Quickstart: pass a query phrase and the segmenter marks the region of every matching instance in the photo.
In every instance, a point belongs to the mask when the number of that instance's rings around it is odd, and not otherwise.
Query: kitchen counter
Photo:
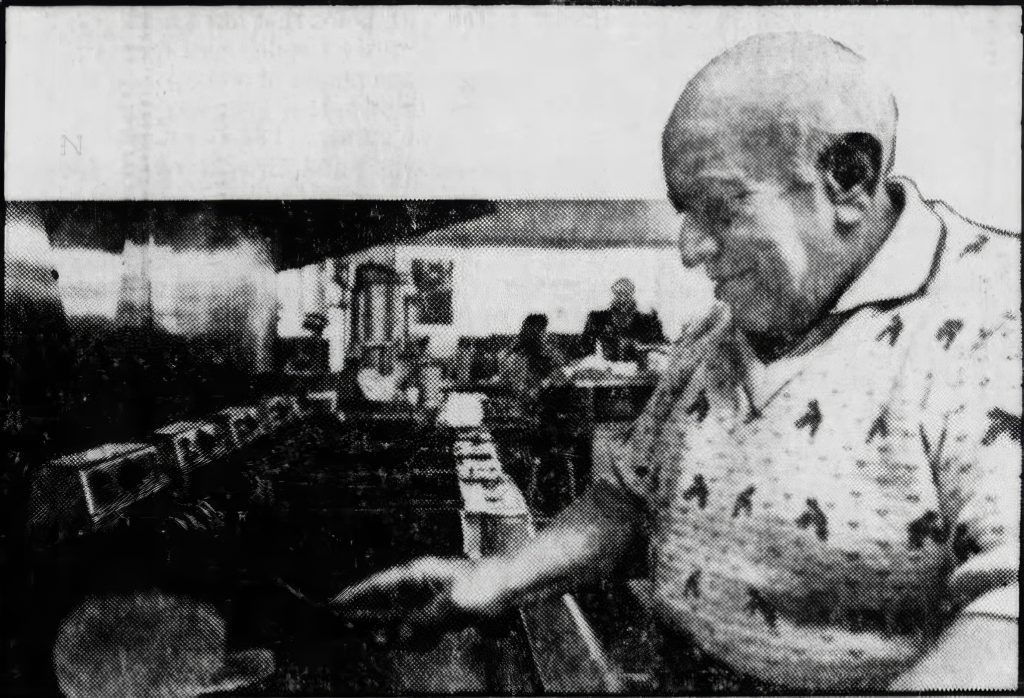
[[[592,631],[571,596],[523,609],[498,632],[485,636],[472,629],[449,635],[432,652],[405,652],[377,643],[370,628],[349,624],[295,598],[282,587],[279,578],[315,600],[326,600],[345,586],[379,570],[422,555],[479,557],[510,552],[534,536],[534,523],[520,490],[507,473],[483,420],[478,397],[472,397],[472,408],[453,424],[416,418],[379,420],[327,412],[311,415],[215,464],[194,471],[188,500],[165,499],[159,507],[127,516],[116,524],[36,553],[32,598],[27,599],[37,626],[11,695],[54,695],[56,690],[48,663],[58,621],[86,595],[153,587],[211,602],[226,619],[229,650],[268,648],[276,654],[277,670],[261,683],[242,690],[245,695],[339,695],[454,692],[513,693],[605,692],[619,685]]]

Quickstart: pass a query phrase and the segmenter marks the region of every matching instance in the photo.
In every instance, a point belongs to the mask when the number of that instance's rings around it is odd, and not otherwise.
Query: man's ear
[[[835,207],[835,215],[838,225],[844,228],[854,226],[862,220],[868,209],[881,178],[882,146],[878,139],[868,133],[849,133],[838,137],[819,154],[817,166],[828,196]]]

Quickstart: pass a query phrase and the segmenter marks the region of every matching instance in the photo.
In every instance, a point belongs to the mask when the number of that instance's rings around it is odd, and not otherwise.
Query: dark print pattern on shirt
[[[691,416],[695,416],[699,422],[703,422],[705,418],[706,418],[710,408],[708,397],[705,390],[701,390],[696,400],[691,404],[686,413]]]
[[[971,533],[966,523],[960,523],[956,528],[952,544],[953,554],[958,563],[963,563],[971,556],[982,552],[981,546],[976,539]]]
[[[683,596],[686,597],[691,596],[695,598],[700,598],[701,593],[700,588],[700,581],[702,573],[699,568],[689,575],[684,585]]]
[[[940,327],[935,336],[937,340],[944,343],[944,349],[948,350],[958,334],[963,327],[963,321],[958,319],[949,319]]]
[[[980,444],[987,446],[993,444],[1000,435],[1005,434],[1012,440],[1021,443],[1021,436],[1022,416],[1011,414],[1000,408],[994,408],[988,412],[990,424]]]
[[[899,314],[895,314],[892,318],[887,326],[877,335],[876,340],[881,341],[887,337],[889,341],[889,346],[894,346],[898,339],[904,327],[903,322]]]
[[[825,541],[828,537],[828,520],[826,516],[819,506],[816,498],[808,498],[806,501],[806,509],[795,521],[796,525],[801,529],[807,529],[813,527],[816,534],[820,541]]]
[[[887,437],[889,433],[888,422],[888,416],[887,412],[884,408],[882,411],[874,421],[871,426],[868,432],[866,443],[870,443],[876,436],[883,438]]]
[[[699,508],[705,509],[709,492],[706,482],[701,474],[697,474],[689,488],[683,492],[683,499],[687,501],[696,498]]]
[[[754,587],[748,587],[748,599],[745,609],[750,615],[760,615],[774,635],[780,634],[777,627],[778,613],[774,606]]]
[[[929,538],[936,544],[944,543],[948,537],[948,528],[937,512],[929,510],[920,517],[908,524],[908,543],[910,548],[915,550],[923,548],[925,539]]]
[[[799,429],[806,427],[810,427],[810,434],[813,439],[822,421],[822,414],[817,400],[815,399],[808,402],[807,410],[794,424]]]
[[[735,502],[732,514],[733,519],[738,517],[741,512],[745,512],[748,516],[752,516],[752,499],[753,495],[756,490],[756,486],[750,486],[738,495]]]
[[[979,253],[989,240],[987,235],[981,234],[975,240],[964,247],[960,255],[960,259],[968,255]]]

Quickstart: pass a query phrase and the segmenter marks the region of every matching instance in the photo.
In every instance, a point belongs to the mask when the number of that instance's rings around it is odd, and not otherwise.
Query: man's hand
[[[486,626],[499,621],[510,608],[501,601],[500,574],[495,568],[497,560],[475,562],[464,559],[424,557],[403,565],[387,569],[341,591],[329,604],[334,611],[349,618],[379,623],[390,631],[391,639],[403,647],[426,648],[433,646],[444,633],[456,631],[470,625]]]

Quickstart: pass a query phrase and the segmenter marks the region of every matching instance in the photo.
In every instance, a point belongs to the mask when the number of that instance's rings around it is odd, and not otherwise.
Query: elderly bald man
[[[525,601],[604,578],[641,542],[648,543],[652,609],[672,637],[665,662],[693,672],[715,664],[742,678],[703,685],[685,679],[665,690],[825,691],[1012,688],[1016,685],[1021,397],[1020,240],[963,219],[943,204],[925,201],[910,181],[891,177],[897,116],[894,98],[859,56],[822,36],[783,34],[752,37],[713,60],[688,83],[663,132],[663,162],[669,197],[681,215],[681,255],[686,266],[702,266],[714,282],[718,301],[709,317],[684,332],[669,370],[624,445],[613,474],[598,482],[550,527],[516,555],[478,562],[426,559],[381,574],[338,595],[339,607],[357,609],[389,598],[404,586],[427,591],[428,601],[409,614],[403,633],[414,640],[459,623],[490,619]]]

